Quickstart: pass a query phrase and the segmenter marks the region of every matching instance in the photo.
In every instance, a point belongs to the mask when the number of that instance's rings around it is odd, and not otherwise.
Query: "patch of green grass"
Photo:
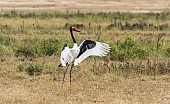
[[[30,75],[37,75],[41,74],[41,73],[43,69],[43,65],[31,63],[32,64],[30,64],[25,68],[25,72],[29,73],[27,74]]]
[[[12,52],[11,48],[4,45],[0,45],[0,57],[3,57],[12,56],[13,52]]]
[[[169,20],[170,18],[170,13],[166,11],[159,13],[131,13],[115,12],[111,12],[107,13],[103,12],[97,13],[90,13],[76,12],[67,13],[53,12],[40,12],[42,13],[29,12],[23,13],[25,12],[10,11],[12,12],[3,12],[0,14],[0,18],[24,18],[24,19],[28,18],[43,19],[60,18],[66,18],[67,20],[68,16],[70,18],[75,18],[75,19],[79,18],[83,18],[89,20],[99,20],[101,21],[113,19],[116,20],[130,20],[134,19],[145,20],[151,19],[160,20],[164,20],[162,21]]]
[[[22,63],[24,64],[19,64],[17,67],[17,71],[20,72],[25,72],[29,75],[40,75],[44,68],[44,65],[33,63]]]
[[[15,52],[15,56],[33,57],[40,56],[49,56],[54,55],[57,51],[58,53],[58,47],[60,47],[59,44],[58,39],[45,39],[47,40],[43,39],[25,39],[21,41],[19,42],[21,42],[19,46],[17,46]]]
[[[135,39],[132,38],[132,37],[129,37],[125,38],[125,40],[119,43],[116,44],[118,45],[115,45],[111,44],[112,49],[110,54],[110,58],[111,60],[115,60],[124,61],[134,59],[145,59],[149,56],[149,52],[144,48],[146,46],[143,46],[139,43],[136,42]]]

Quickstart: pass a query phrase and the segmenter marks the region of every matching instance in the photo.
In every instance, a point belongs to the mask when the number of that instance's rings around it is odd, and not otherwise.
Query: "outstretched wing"
[[[101,57],[107,55],[110,50],[110,48],[108,44],[100,42],[95,42],[90,40],[86,40],[82,42],[79,47],[80,51],[74,63],[75,67],[77,65],[85,59],[90,56],[99,56]]]
[[[63,48],[61,54],[60,61],[62,65],[62,66],[66,66],[70,63],[73,58],[73,57],[68,46],[67,47],[67,43],[66,43]],[[60,64],[59,66],[61,66]]]

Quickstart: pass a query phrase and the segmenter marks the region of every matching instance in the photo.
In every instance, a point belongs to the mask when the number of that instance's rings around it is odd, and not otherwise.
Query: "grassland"
[[[97,11],[93,12],[86,10],[86,12],[82,10],[77,11],[67,10],[65,7],[65,10],[61,12],[53,11],[48,12],[43,10],[39,12],[21,11],[16,9],[10,10],[2,10],[0,14],[0,93],[0,103],[5,104],[53,104],[83,104],[81,103],[90,104],[96,103],[103,104],[169,104],[170,102],[170,23],[170,12],[164,8],[165,11],[156,13],[152,12],[145,13],[113,12],[109,12],[110,10],[102,12]],[[69,78],[68,74],[63,88],[62,85],[62,81],[64,68],[58,68],[60,53],[65,42],[69,43],[70,48],[72,46],[72,42],[70,38],[69,26],[74,26],[81,30],[81,33],[75,33],[75,38],[79,44],[85,39],[91,39],[97,41],[107,42],[112,48],[108,56],[102,58],[98,57],[92,57],[87,59],[78,66],[74,68],[72,86],[69,85]],[[93,1],[91,5],[95,5],[95,1]],[[54,2],[57,0],[50,0],[50,2]],[[126,8],[122,8],[122,10],[129,10]],[[106,7],[104,3],[102,7]],[[80,3],[86,1],[79,1]],[[131,2],[127,0],[126,2]]]

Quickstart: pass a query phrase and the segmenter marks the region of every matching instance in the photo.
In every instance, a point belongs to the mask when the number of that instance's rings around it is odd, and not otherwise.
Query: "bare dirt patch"
[[[165,10],[169,10],[170,8],[170,1],[168,0],[161,0],[163,1],[155,0],[144,0],[140,1],[132,0],[123,0],[125,1],[117,0],[106,0],[108,1],[100,0],[96,0],[92,1],[88,0],[81,0],[83,1],[77,0],[37,0],[36,1],[30,0],[32,1],[24,0],[14,0],[16,1],[10,0],[6,1],[2,0],[0,2],[0,9],[3,10],[22,10],[20,11],[27,10],[44,10],[49,11],[47,10],[64,11],[86,11],[91,12],[98,11],[96,12],[102,11],[107,12],[114,11],[133,12],[159,12]]]

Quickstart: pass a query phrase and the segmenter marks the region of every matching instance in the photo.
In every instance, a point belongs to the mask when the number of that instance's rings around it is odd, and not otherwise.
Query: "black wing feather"
[[[80,51],[77,57],[78,59],[86,50],[94,48],[96,46],[96,42],[95,42],[91,40],[85,40],[80,47]]]

